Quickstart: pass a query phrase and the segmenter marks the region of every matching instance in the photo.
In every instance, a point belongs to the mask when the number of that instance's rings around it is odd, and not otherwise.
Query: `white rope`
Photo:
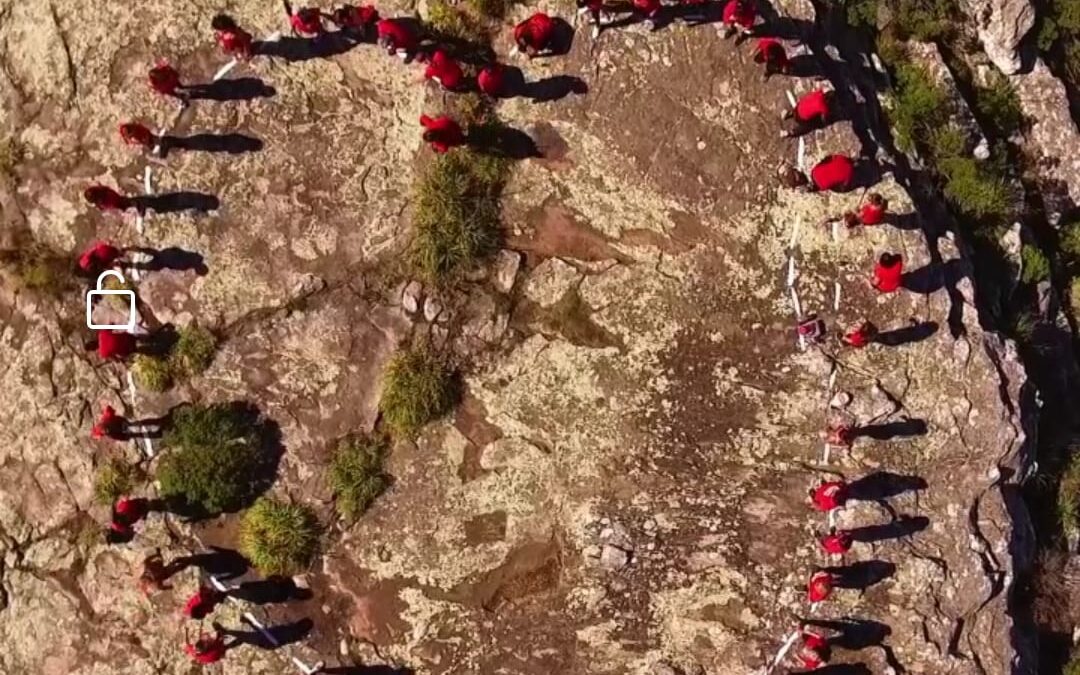
[[[238,65],[238,60],[234,58],[220,68],[213,76],[212,81],[216,82],[222,78]]]

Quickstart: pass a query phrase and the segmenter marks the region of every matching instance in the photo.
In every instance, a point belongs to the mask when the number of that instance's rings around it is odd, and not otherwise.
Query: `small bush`
[[[168,449],[157,468],[156,475],[162,496],[180,498],[199,515],[210,515],[238,508],[250,498],[257,489],[265,471],[265,450],[260,446],[257,426],[249,412],[232,405],[216,404],[186,406],[175,412],[163,439],[164,446]]]
[[[1063,223],[1061,226],[1060,248],[1072,264],[1080,263],[1080,221]]]
[[[136,354],[131,363],[131,370],[132,376],[138,387],[144,390],[158,393],[166,391],[173,385],[173,374],[169,361],[157,356],[145,354]]]
[[[1073,309],[1074,313],[1080,311],[1080,277],[1076,277],[1071,281],[1069,295],[1070,304]]]
[[[850,0],[842,3],[845,12],[847,24],[854,28],[876,31],[877,25],[877,20],[879,11],[878,0]]]
[[[1029,345],[1033,344],[1036,330],[1039,322],[1036,316],[1030,312],[1023,312],[1013,317],[1008,328],[1008,335],[1017,342],[1023,345]]]
[[[112,459],[99,468],[96,474],[93,487],[95,501],[104,505],[112,505],[119,497],[130,494],[134,486],[137,473],[134,467],[118,459]]]
[[[1020,131],[1025,122],[1025,118],[1022,105],[1018,94],[1008,79],[1002,74],[995,70],[988,85],[977,88],[975,101],[976,107],[981,116],[991,127],[996,135],[1002,138],[1007,138]]]
[[[370,505],[387,487],[388,481],[382,470],[382,462],[385,454],[386,446],[384,440],[356,437],[352,437],[344,440],[338,445],[330,466],[330,481],[338,511],[345,520],[350,522],[354,521],[365,512]]]
[[[318,549],[320,529],[314,512],[305,506],[289,504],[264,497],[259,499],[243,516],[240,529],[240,550],[263,575],[289,575],[302,571],[310,564]]]
[[[135,286],[126,277],[123,281],[114,275],[109,275],[103,279],[102,287],[106,290],[112,290],[135,291]],[[110,303],[114,307],[122,311],[127,312],[131,306],[127,296],[113,295],[105,296],[105,301]]]
[[[453,376],[440,358],[425,346],[402,349],[391,359],[383,376],[380,406],[383,418],[393,433],[409,437],[414,436],[424,425],[448,412],[454,404]]]
[[[432,0],[428,6],[428,14],[427,23],[435,34],[477,44],[484,44],[487,40],[487,35],[482,26],[472,17],[463,12],[446,0]]]
[[[1030,245],[1024,245],[1021,250],[1022,269],[1021,278],[1024,283],[1031,284],[1036,284],[1049,278],[1050,274],[1050,262],[1046,255],[1037,247]]]
[[[1073,657],[1066,665],[1061,675],[1080,675],[1080,657]]]
[[[922,67],[909,63],[900,63],[896,68],[896,94],[893,98],[893,104],[889,114],[893,124],[897,144],[902,150],[909,151],[915,148],[918,140],[927,138],[951,113],[951,102],[946,94]]]
[[[965,156],[969,145],[969,138],[967,133],[956,124],[947,124],[936,128],[932,131],[929,139],[928,150],[931,156],[937,163],[946,159]]]
[[[1058,514],[1064,531],[1070,535],[1080,534],[1080,452],[1073,452],[1066,468],[1062,475],[1058,488],[1057,507]]]
[[[969,217],[980,219],[1004,217],[1009,211],[1011,196],[1009,187],[1002,178],[981,165],[975,159],[968,157],[952,157],[939,162],[937,167],[945,179],[944,191],[947,198],[956,208]]]
[[[23,288],[54,296],[59,296],[74,285],[74,274],[68,258],[54,252],[45,246],[37,244],[31,244],[22,248],[0,251],[0,264],[12,274],[17,284]]]
[[[913,38],[919,41],[930,42],[947,38],[953,35],[960,16],[959,10],[954,0],[898,0],[892,10],[894,14],[894,26],[901,39]]]
[[[454,279],[497,249],[501,238],[500,198],[507,169],[506,161],[485,156],[469,150],[458,150],[452,153],[438,156],[422,177],[417,190],[413,223],[415,231],[410,253],[411,263],[417,275],[432,283],[444,283]]]
[[[188,377],[202,373],[209,368],[217,348],[217,341],[213,333],[196,325],[192,325],[180,330],[177,341],[169,357],[173,372],[178,377]]]

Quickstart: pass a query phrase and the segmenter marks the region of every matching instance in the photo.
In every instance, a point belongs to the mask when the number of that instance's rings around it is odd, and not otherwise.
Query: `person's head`
[[[802,172],[791,166],[786,166],[781,169],[780,174],[781,183],[786,187],[793,189],[805,186],[809,181],[806,175]]]
[[[879,258],[879,264],[883,267],[890,268],[895,266],[900,263],[902,259],[900,254],[885,252]]]
[[[884,197],[879,193],[873,192],[868,195],[868,202],[873,205],[879,207],[884,207],[887,203]]]
[[[425,130],[422,135],[422,139],[426,142],[430,142],[436,139],[437,137],[435,130]]]
[[[856,227],[860,224],[860,220],[858,215],[853,212],[849,211],[844,214],[843,219],[844,222],[847,227],[852,228]]]
[[[205,653],[214,649],[218,641],[217,636],[201,635],[196,641],[194,645],[194,650],[200,654]]]
[[[319,15],[319,11],[314,8],[302,8],[297,13],[298,18],[305,23],[313,23],[318,21]]]
[[[83,344],[86,351],[96,351],[99,347],[97,338],[90,338],[92,339],[85,340]]]
[[[84,190],[84,197],[90,204],[97,204],[106,198],[112,191],[110,188],[99,185],[95,185],[89,187]]]
[[[219,31],[235,31],[239,29],[233,18],[225,14],[217,14],[212,18],[211,25],[214,30]]]
[[[392,37],[385,35],[380,35],[377,39],[377,45],[386,50],[388,53],[393,54],[396,50],[396,44]]]

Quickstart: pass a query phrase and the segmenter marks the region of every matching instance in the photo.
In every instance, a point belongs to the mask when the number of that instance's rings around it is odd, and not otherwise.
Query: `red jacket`
[[[810,122],[819,118],[823,122],[828,118],[829,110],[827,96],[825,92],[820,90],[815,90],[805,95],[798,100],[795,109],[795,117],[798,121],[805,122]]]
[[[151,69],[148,76],[150,86],[156,92],[163,95],[173,96],[177,96],[177,91],[180,87],[180,80],[178,72],[165,62],[161,62]]]
[[[334,21],[341,26],[354,29],[361,29],[376,23],[379,19],[378,11],[372,5],[363,5],[359,7],[349,5],[345,5],[334,14]]]
[[[97,331],[99,357],[106,359],[112,359],[121,360],[132,354],[136,346],[136,340],[134,336],[127,332],[112,330]]]
[[[774,65],[782,69],[788,65],[789,61],[784,47],[782,42],[775,38],[760,38],[756,46],[756,50],[754,58],[756,62],[770,64]]]
[[[826,655],[828,647],[828,641],[821,636],[811,632],[805,631],[802,634],[802,643],[796,652],[795,657],[801,667],[809,670],[813,670],[823,667],[827,661]]]
[[[131,200],[110,187],[99,185],[95,185],[88,188],[84,191],[84,196],[86,200],[99,209],[104,211],[125,210],[131,206]]]
[[[112,438],[118,433],[123,425],[123,418],[116,414],[115,408],[107,404],[102,410],[102,412],[97,421],[92,428],[91,435],[93,439],[98,440],[104,437]]]
[[[432,118],[426,115],[421,115],[420,122],[426,130],[428,139],[434,150],[439,153],[446,153],[450,148],[460,145],[464,142],[464,135],[460,125],[448,116],[444,115],[436,118]]]
[[[213,590],[204,586],[200,586],[199,590],[188,599],[182,611],[184,615],[190,618],[201,618],[213,610],[219,600],[219,594]]]
[[[481,92],[489,96],[496,97],[500,95],[503,91],[505,80],[505,70],[500,64],[493,64],[483,68],[479,73],[477,77],[477,84]]]
[[[153,133],[146,126],[136,123],[126,123],[120,125],[119,132],[122,139],[127,145],[137,145],[147,147],[153,145],[155,138]]]
[[[848,552],[852,545],[852,537],[849,531],[843,530],[839,530],[822,538],[820,541],[822,547],[825,552],[831,554],[843,554]]]
[[[872,327],[865,323],[844,335],[843,340],[847,345],[857,348],[862,348],[872,342],[876,332]]]
[[[91,273],[110,268],[113,264],[121,255],[121,251],[115,247],[108,243],[99,241],[94,243],[90,248],[83,252],[79,258],[78,263],[79,268],[86,272]]]
[[[457,89],[461,84],[465,74],[458,63],[441,50],[437,50],[432,57],[425,71],[425,78],[437,80],[447,91]]]
[[[811,171],[811,178],[814,185],[818,190],[844,190],[849,188],[854,175],[854,164],[851,159],[843,155],[834,154],[828,156],[816,165]]]
[[[211,664],[220,660],[224,657],[226,649],[224,641],[219,635],[212,638],[201,638],[194,644],[186,644],[184,650],[196,662],[203,665]]]
[[[402,49],[412,52],[418,47],[418,38],[407,25],[394,19],[383,19],[378,21],[376,25],[377,37],[381,40],[387,41],[393,50]]]
[[[756,19],[756,12],[754,7],[751,2],[740,2],[740,0],[731,0],[723,7],[722,18],[723,23],[729,25],[737,25],[745,29],[749,29],[753,27]]]
[[[807,595],[809,603],[816,603],[821,602],[829,598],[831,594],[833,583],[833,579],[830,573],[823,571],[818,571],[813,574],[807,586]]]
[[[661,0],[632,0],[633,6],[638,10],[650,17],[656,14],[661,8]]]
[[[847,485],[842,481],[832,481],[821,484],[814,492],[812,499],[813,504],[816,509],[822,511],[829,511],[841,507],[845,504],[847,495]]]
[[[901,286],[903,274],[903,263],[901,258],[897,256],[895,262],[890,266],[885,266],[880,259],[875,262],[874,271],[873,286],[879,291],[883,293],[890,293],[898,290]]]
[[[546,49],[549,45],[553,37],[555,29],[555,21],[545,13],[537,12],[515,26],[513,32],[515,43],[526,48],[538,51]]]
[[[304,8],[290,15],[290,24],[294,31],[302,35],[315,35],[320,34],[323,30],[321,15],[318,10],[311,8]]]
[[[861,208],[859,214],[860,222],[864,225],[875,225],[883,222],[887,207],[878,205],[871,202],[866,202]]]
[[[249,33],[240,29],[232,30],[215,31],[215,37],[223,52],[227,55],[243,59],[249,58],[251,54],[253,39]]]

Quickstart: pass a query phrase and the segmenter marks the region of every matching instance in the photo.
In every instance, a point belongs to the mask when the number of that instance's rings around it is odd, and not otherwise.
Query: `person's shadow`
[[[929,526],[929,518],[922,516],[913,516],[901,515],[892,522],[885,524],[865,526],[852,529],[849,533],[853,541],[865,543],[873,543],[912,536],[925,529]]]
[[[227,595],[258,605],[283,603],[291,601],[300,601],[309,599],[314,596],[310,589],[298,587],[291,577],[273,576],[263,580],[244,582],[234,588],[227,591]]]
[[[190,85],[185,88],[185,92],[190,100],[206,100],[223,102],[234,101],[248,101],[263,98],[268,98],[276,95],[276,90],[258,78],[251,77],[232,79],[223,79],[208,83]]]
[[[567,75],[558,75],[531,82],[525,82],[520,94],[536,103],[557,101],[571,94],[583,95],[589,91],[587,83],[579,77]]]
[[[156,272],[166,269],[177,271],[193,271],[200,276],[208,274],[208,269],[201,254],[176,247],[170,247],[163,249],[155,249],[147,247],[127,247],[127,251],[140,253],[150,256],[150,260],[143,262],[126,263],[127,267],[144,271]]]
[[[227,629],[214,622],[213,626],[224,637],[231,637],[234,641],[229,648],[243,644],[266,650],[274,650],[286,645],[302,641],[313,629],[314,623],[309,617],[294,622],[268,627],[265,633],[259,629],[249,630]]]
[[[864,590],[893,576],[897,569],[894,563],[878,560],[856,562],[845,566],[824,568],[827,572],[833,575],[833,583],[835,587],[860,590]]]
[[[898,438],[906,438],[926,435],[928,431],[928,426],[925,420],[914,418],[906,418],[898,420],[879,424],[874,424],[857,427],[853,432],[856,437],[865,437],[881,441],[886,441]]]
[[[137,210],[141,213],[152,212],[162,214],[186,211],[192,211],[200,213],[206,213],[217,210],[220,206],[220,201],[215,195],[189,191],[176,192],[152,195],[138,195],[131,198]]]
[[[920,476],[905,475],[884,471],[879,471],[865,476],[848,484],[848,494],[853,500],[862,501],[876,501],[898,496],[910,491],[927,490],[928,482]]]
[[[319,672],[320,674],[331,675],[414,675],[415,671],[410,668],[400,668],[383,665],[375,665],[373,666],[339,666],[323,667]]]
[[[228,134],[197,134],[184,137],[165,135],[161,137],[161,154],[164,158],[172,149],[213,153],[241,154],[262,151],[265,142],[257,138],[237,133]]]
[[[853,618],[846,617],[838,620],[818,619],[801,619],[802,623],[806,625],[823,628],[838,633],[833,637],[829,638],[829,645],[848,650],[855,651],[881,645],[891,634],[891,628],[886,624],[869,619]]]
[[[710,0],[704,0],[699,2],[684,2],[669,8],[670,15],[673,20],[679,20],[690,26],[697,26],[722,22],[723,3]]]
[[[481,153],[504,157],[517,160],[540,157],[542,156],[535,142],[526,132],[498,123],[488,123],[474,126],[468,132],[467,143]]]
[[[277,40],[257,42],[253,46],[253,53],[280,58],[291,63],[323,58],[328,58],[346,53],[364,41],[360,35],[349,31],[326,31],[315,38],[304,38],[293,36],[283,36]]]
[[[927,339],[934,335],[939,329],[939,324],[933,321],[919,322],[913,319],[909,325],[902,328],[878,333],[874,340],[879,344],[893,347],[916,343]]]
[[[812,671],[792,671],[792,675],[824,675],[872,675],[872,671],[864,664],[859,663],[855,664],[837,664],[827,665]]]
[[[901,282],[904,288],[915,293],[924,294],[931,294],[945,287],[954,285],[966,276],[965,265],[958,259],[952,259],[940,264],[931,263],[921,268],[903,274]]]
[[[246,573],[250,565],[249,561],[236,550],[214,546],[210,546],[208,551],[186,556],[178,557],[170,563],[170,569],[175,566],[177,572],[190,567],[197,567],[205,573],[224,581],[239,577]]]

